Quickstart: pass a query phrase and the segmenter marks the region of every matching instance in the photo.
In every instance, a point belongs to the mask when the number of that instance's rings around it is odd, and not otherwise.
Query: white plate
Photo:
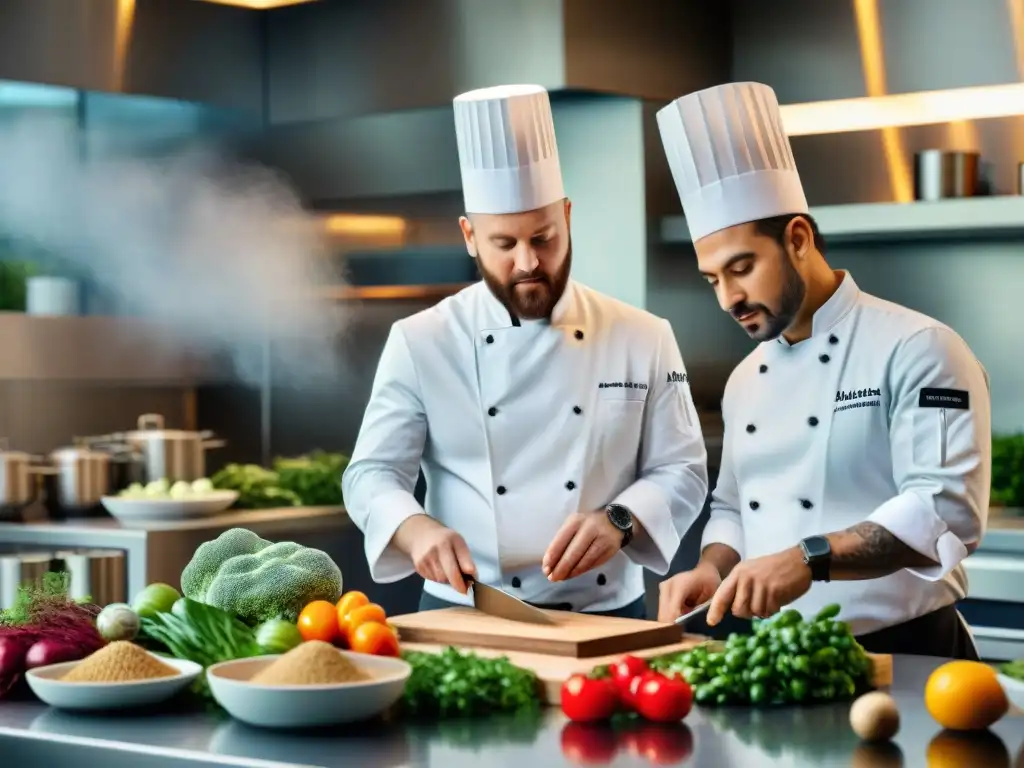
[[[67,662],[35,668],[26,672],[26,681],[35,695],[45,703],[56,708],[72,710],[115,710],[156,704],[171,698],[189,686],[202,672],[202,666],[191,661],[151,654],[162,662],[179,670],[179,674],[174,676],[126,682],[65,682],[59,679],[77,665],[80,661]]]
[[[355,664],[371,674],[374,679],[363,682],[343,684],[282,686],[259,685],[248,682],[251,677],[277,659],[277,655],[222,662],[207,668],[207,678],[213,697],[233,717],[252,726],[272,728],[302,728],[338,725],[370,719],[385,712],[401,697],[412,669],[404,660],[338,650]]]
[[[147,498],[112,496],[104,496],[101,500],[105,508],[116,518],[126,522],[160,520],[170,520],[211,515],[228,509],[238,498],[238,492],[231,490],[217,490],[182,499]]]
[[[1024,681],[1015,679],[1002,674],[997,674],[998,679],[1011,703],[1020,710],[1024,710]]]

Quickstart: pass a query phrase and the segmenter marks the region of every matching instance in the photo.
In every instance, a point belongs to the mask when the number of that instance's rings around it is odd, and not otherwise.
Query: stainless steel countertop
[[[147,768],[151,766],[236,765],[257,766],[356,766],[360,768],[398,768],[406,765],[433,768],[479,768],[483,760],[492,765],[545,768],[577,764],[572,756],[605,756],[591,763],[618,766],[651,766],[658,757],[691,755],[687,766],[705,768],[754,768],[763,764],[791,768],[951,766],[1007,768],[1024,765],[1024,715],[1013,711],[984,734],[971,737],[946,735],[924,710],[922,698],[926,677],[944,659],[896,656],[892,692],[901,712],[901,729],[892,746],[884,748],[861,746],[848,725],[848,704],[799,708],[694,710],[679,727],[648,726],[617,740],[607,728],[570,726],[556,708],[548,709],[539,721],[516,722],[501,718],[460,721],[362,724],[325,733],[279,733],[247,727],[224,716],[188,710],[157,715],[87,716],[58,712],[36,703],[0,702],[0,751],[7,765],[61,765]],[[946,755],[948,762],[938,762],[938,753]]]

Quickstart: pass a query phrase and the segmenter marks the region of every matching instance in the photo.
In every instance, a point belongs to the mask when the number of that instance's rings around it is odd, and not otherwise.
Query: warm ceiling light
[[[327,231],[333,234],[372,236],[387,235],[399,235],[404,234],[406,227],[406,222],[402,217],[371,215],[349,214],[332,214],[324,217],[324,225]]]
[[[202,1],[259,10],[263,10],[304,3],[313,2],[317,0],[202,0]]]
[[[1013,84],[974,87],[792,104],[781,106],[782,119],[786,132],[791,136],[809,135],[876,130],[887,128],[946,123],[951,122],[1024,115],[1024,83]]]

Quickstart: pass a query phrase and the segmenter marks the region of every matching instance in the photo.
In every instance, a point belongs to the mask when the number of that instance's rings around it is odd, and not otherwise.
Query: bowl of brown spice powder
[[[158,656],[129,641],[112,642],[80,661],[61,663],[36,668],[27,672],[26,680],[33,693],[46,704],[62,709],[83,710],[111,710],[150,705],[168,700],[189,686],[203,672],[200,664],[186,660]]]
[[[399,700],[412,670],[410,665],[402,659],[343,651],[326,642],[312,640],[301,644],[285,654],[222,662],[207,668],[207,678],[213,697],[233,717],[250,725],[272,728],[305,728],[337,725],[370,719],[382,714]]]

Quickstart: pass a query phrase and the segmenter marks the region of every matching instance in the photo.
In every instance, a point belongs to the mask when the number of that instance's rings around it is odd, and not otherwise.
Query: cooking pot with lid
[[[18,513],[36,499],[37,480],[31,466],[34,457],[24,452],[8,450],[8,438],[0,438],[0,514]]]
[[[212,439],[213,433],[208,431],[199,431],[165,429],[163,416],[158,414],[145,414],[139,417],[136,430],[112,435],[107,438],[100,438],[97,442],[104,443],[117,454],[129,453],[137,454],[142,465],[145,483],[162,479],[172,482],[180,480],[191,481],[206,476],[205,450],[223,447],[226,441]]]
[[[102,513],[102,497],[111,493],[113,457],[106,452],[93,450],[81,444],[56,450],[49,455],[53,469],[47,472],[47,498],[51,514],[57,518]]]

